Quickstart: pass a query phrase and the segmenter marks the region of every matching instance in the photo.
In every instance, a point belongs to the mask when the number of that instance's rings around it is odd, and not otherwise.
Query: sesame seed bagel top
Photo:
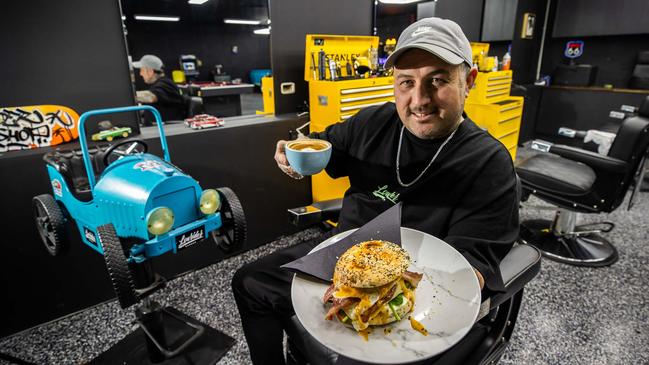
[[[410,258],[408,252],[400,246],[388,241],[373,240],[359,243],[349,248],[339,259],[336,265],[334,273],[333,282],[337,287],[344,286],[349,286],[357,288],[373,288],[385,285],[398,279],[407,269],[410,263]]]

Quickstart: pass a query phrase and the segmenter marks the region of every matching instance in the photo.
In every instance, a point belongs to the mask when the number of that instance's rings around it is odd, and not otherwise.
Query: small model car
[[[107,130],[101,131],[92,135],[92,140],[95,141],[105,140],[111,142],[114,138],[119,137],[126,138],[132,133],[132,129],[129,127],[113,127]]]
[[[185,125],[193,129],[202,129],[222,126],[225,125],[225,121],[214,116],[206,114],[201,114],[193,117],[185,119]]]
[[[159,112],[149,105],[98,110],[86,112],[79,118],[80,151],[54,151],[44,155],[53,193],[33,197],[34,216],[40,236],[48,252],[56,257],[67,249],[66,220],[74,223],[84,243],[104,256],[110,278],[120,304],[124,308],[134,304],[165,283],[160,277],[146,274],[146,281],[131,273],[131,269],[137,273],[150,273],[151,258],[170,252],[177,253],[197,244],[210,235],[222,250],[228,252],[243,244],[246,236],[246,223],[242,207],[235,193],[230,188],[202,189],[198,182],[171,163]],[[153,113],[158,124],[163,158],[147,153],[148,146],[143,140],[131,139],[104,147],[89,148],[85,133],[85,123],[88,116],[145,110]]]

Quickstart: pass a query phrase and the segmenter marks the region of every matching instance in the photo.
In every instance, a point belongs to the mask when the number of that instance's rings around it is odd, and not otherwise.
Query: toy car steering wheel
[[[112,145],[104,152],[103,159],[104,166],[107,167],[113,162],[125,156],[142,153],[146,153],[148,150],[148,145],[143,140],[137,139],[130,139]]]

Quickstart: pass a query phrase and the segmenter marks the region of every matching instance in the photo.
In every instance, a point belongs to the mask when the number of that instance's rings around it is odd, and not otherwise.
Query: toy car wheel
[[[133,280],[123,248],[121,243],[112,224],[101,225],[97,230],[98,238],[104,253],[104,257],[106,264],[109,276],[121,307],[126,308],[138,302]]]
[[[122,135],[122,137],[126,138],[127,136],[128,138],[128,133],[127,132],[123,132]]]
[[[111,136],[109,136],[105,139],[109,142],[111,142],[113,139],[113,137]]]
[[[45,194],[34,197],[32,201],[35,220],[38,232],[48,252],[53,256],[57,256],[67,251],[68,245],[66,238],[65,216],[61,208],[52,196],[48,194]]]
[[[245,243],[247,234],[247,229],[244,211],[238,198],[234,192],[229,188],[224,187],[216,189],[221,197],[221,206],[220,211],[222,222],[222,227],[218,230],[211,233],[213,239],[221,250],[227,253],[235,250],[239,248]]]

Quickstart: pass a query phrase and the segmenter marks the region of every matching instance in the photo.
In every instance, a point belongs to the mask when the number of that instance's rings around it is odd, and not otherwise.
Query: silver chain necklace
[[[404,183],[401,178],[400,173],[400,164],[399,164],[401,148],[404,131],[404,127],[402,124],[401,128],[398,148],[396,160],[396,172],[398,183],[403,187],[409,187],[416,183],[426,172],[436,159],[445,146],[452,138],[456,132],[458,128],[455,129],[446,139],[441,145],[436,152],[428,164],[424,169],[412,182],[408,183]]]

